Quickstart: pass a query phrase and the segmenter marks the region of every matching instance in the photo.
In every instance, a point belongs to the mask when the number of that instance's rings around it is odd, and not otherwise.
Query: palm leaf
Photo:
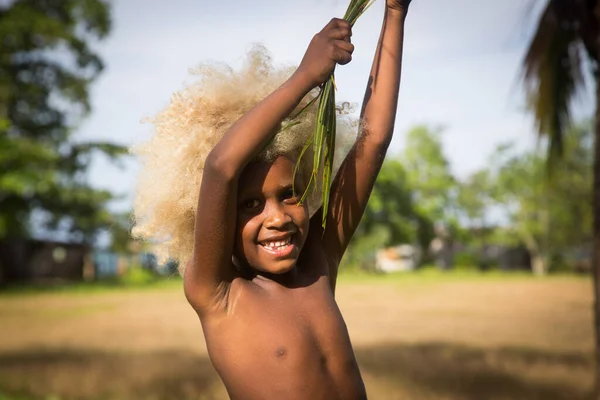
[[[548,156],[549,166],[553,165],[555,160],[561,156],[563,152],[564,134],[571,122],[573,100],[584,85],[582,58],[583,45],[580,26],[585,22],[581,20],[584,15],[579,0],[550,0],[540,19],[538,26],[523,63],[523,77],[529,104],[534,113],[537,130],[541,136],[547,136],[549,140]]]
[[[332,74],[322,87],[320,93],[310,102],[309,107],[318,97],[319,101],[315,127],[313,134],[303,148],[297,161],[294,173],[294,182],[300,164],[308,149],[312,146],[314,150],[313,155],[313,166],[310,178],[299,202],[301,204],[305,201],[311,188],[317,190],[318,181],[322,182],[322,225],[325,229],[328,210],[331,184],[333,179],[333,167],[335,151],[336,119],[335,94],[336,89],[334,75]],[[375,0],[351,0],[344,17],[353,27],[359,17],[372,5]],[[318,175],[322,168],[322,176],[320,181]]]

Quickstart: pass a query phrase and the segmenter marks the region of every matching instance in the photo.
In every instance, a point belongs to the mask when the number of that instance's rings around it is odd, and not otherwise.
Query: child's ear
[[[238,259],[235,255],[232,255],[232,262],[234,266],[239,272],[243,272],[241,264]]]

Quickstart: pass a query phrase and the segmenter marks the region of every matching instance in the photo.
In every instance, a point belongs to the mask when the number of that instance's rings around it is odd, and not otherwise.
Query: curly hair
[[[154,134],[148,141],[131,149],[138,157],[141,165],[135,197],[133,213],[134,221],[133,236],[151,243],[160,263],[170,259],[179,261],[179,272],[182,273],[193,251],[193,236],[196,210],[204,164],[207,156],[231,125],[283,83],[295,71],[294,67],[274,68],[268,51],[262,45],[254,45],[249,52],[242,68],[238,72],[223,64],[204,64],[190,71],[195,80],[171,97],[169,104],[153,118],[148,119],[154,126]],[[286,155],[296,160],[301,150],[313,133],[316,110],[315,104],[294,120],[295,124],[279,130],[270,143],[257,157],[257,161],[272,162],[278,155]],[[344,118],[338,118],[336,141],[336,170],[356,137],[356,119],[351,117],[352,108],[347,102],[338,107],[338,113]],[[313,157],[309,150],[303,157],[299,169],[302,175],[311,173]],[[318,194],[310,197],[307,203],[312,215],[320,206]],[[292,114],[293,116],[317,94],[314,90],[306,97]],[[290,120],[281,122],[284,128]]]

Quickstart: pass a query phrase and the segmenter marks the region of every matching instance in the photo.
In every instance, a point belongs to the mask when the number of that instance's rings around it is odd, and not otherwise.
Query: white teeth
[[[279,249],[288,245],[291,241],[291,237],[289,237],[282,241],[264,242],[263,241],[263,246],[268,249],[272,250]]]

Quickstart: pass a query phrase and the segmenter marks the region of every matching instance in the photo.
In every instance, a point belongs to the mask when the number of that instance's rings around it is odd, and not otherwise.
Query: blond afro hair
[[[131,149],[138,157],[141,165],[134,204],[134,227],[132,233],[134,237],[149,242],[161,264],[169,259],[178,261],[181,274],[192,253],[196,210],[204,164],[207,156],[231,125],[288,79],[294,71],[293,67],[274,68],[268,51],[262,45],[254,45],[249,52],[242,68],[238,72],[223,64],[204,64],[190,71],[193,81],[172,96],[168,105],[154,117],[147,120],[154,125],[154,133],[148,141]],[[296,124],[280,130],[269,144],[257,157],[257,161],[273,161],[278,155],[286,155],[296,160],[304,145],[313,133],[316,111],[316,103],[295,119]],[[337,108],[339,116],[337,126],[335,171],[356,137],[356,119],[351,117],[352,107],[345,103]],[[299,168],[302,174],[309,174],[312,169],[312,154],[307,151]],[[316,193],[307,203],[312,215],[320,206],[320,194]],[[313,90],[291,115],[295,115],[317,92]],[[282,121],[283,128],[290,121]]]

